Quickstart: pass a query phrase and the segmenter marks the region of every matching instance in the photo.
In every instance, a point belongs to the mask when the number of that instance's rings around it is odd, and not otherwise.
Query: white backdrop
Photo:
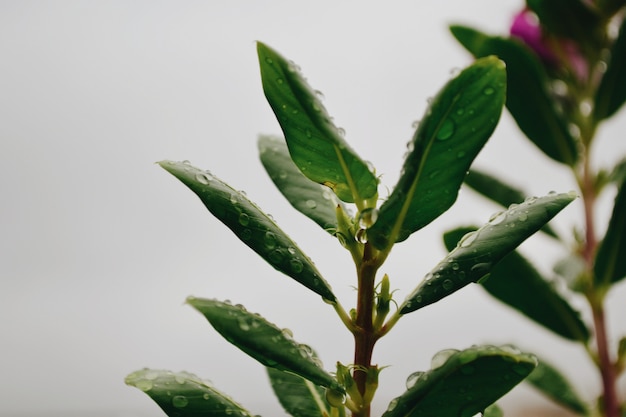
[[[162,159],[189,160],[242,190],[275,218],[317,265],[347,308],[353,305],[355,279],[347,252],[314,224],[294,211],[274,188],[257,159],[256,135],[281,132],[262,94],[254,41],[262,40],[298,63],[314,88],[324,91],[326,106],[362,158],[372,161],[388,187],[394,185],[413,122],[421,117],[427,101],[446,82],[452,70],[469,64],[470,58],[447,32],[448,23],[467,23],[491,33],[506,33],[511,17],[523,3],[516,0],[358,2],[226,1],[4,1],[0,1],[0,186],[2,198],[0,225],[0,416],[135,416],[162,415],[146,395],[123,384],[124,375],[143,367],[190,371],[209,379],[255,413],[270,417],[283,415],[270,390],[263,368],[223,340],[198,313],[182,303],[188,295],[232,300],[293,331],[295,338],[316,348],[330,371],[337,360],[350,363],[352,342],[329,306],[293,281],[277,273],[233,237],[183,185],[153,163]],[[379,412],[402,391],[407,374],[428,368],[431,355],[444,348],[464,348],[476,343],[514,343],[542,354],[582,381],[578,389],[593,396],[599,381],[579,348],[557,338],[486,296],[480,288],[472,285],[447,300],[404,318],[390,335],[376,346],[375,363],[392,366],[383,372],[376,407]],[[525,141],[507,113],[476,163],[535,194],[574,189],[566,170],[545,158]],[[496,208],[464,189],[455,208],[396,249],[382,272],[389,274],[401,300],[445,253],[439,236],[446,227],[485,221]],[[626,153],[625,118],[602,127],[593,163],[606,166]],[[611,296],[609,323],[616,338],[626,332],[623,284]],[[545,271],[558,252],[537,236],[522,247]],[[561,215],[555,227],[567,233],[582,213],[577,201]],[[544,403],[531,390],[521,388],[502,402],[512,410],[528,398]],[[606,224],[607,209],[599,214],[599,224]]]

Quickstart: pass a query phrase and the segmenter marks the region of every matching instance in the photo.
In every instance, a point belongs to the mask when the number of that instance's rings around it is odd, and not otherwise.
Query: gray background
[[[330,307],[290,279],[280,275],[240,244],[183,185],[153,163],[161,159],[190,160],[244,191],[276,220],[316,263],[347,308],[353,306],[355,280],[348,253],[318,227],[292,210],[270,183],[257,158],[256,138],[259,133],[281,133],[262,92],[256,59],[255,39],[265,42],[299,64],[312,85],[326,94],[325,105],[360,156],[373,162],[388,188],[395,184],[412,123],[422,117],[428,97],[434,95],[455,69],[469,64],[470,59],[447,31],[448,23],[464,22],[492,33],[504,33],[522,1],[474,0],[373,2],[340,1],[143,1],[0,1],[0,191],[2,195],[0,226],[0,415],[137,416],[162,414],[145,395],[123,384],[125,374],[145,366],[193,372],[212,381],[258,415],[281,416],[261,367],[223,340],[200,315],[182,303],[188,295],[232,300],[293,331],[296,339],[314,346],[330,371],[337,360],[350,363],[352,342]],[[403,319],[389,336],[378,343],[374,362],[392,366],[383,372],[376,404],[377,413],[402,390],[408,373],[429,368],[430,357],[442,348],[464,348],[476,343],[513,343],[549,358],[579,380],[579,390],[595,396],[598,380],[581,349],[557,338],[486,296],[478,286],[471,286],[444,301]],[[566,169],[550,161],[527,143],[507,113],[476,163],[536,195],[576,188]],[[455,225],[484,222],[497,208],[464,189],[456,206],[427,228],[394,250],[382,272],[388,273],[401,301],[444,254],[440,232]],[[607,167],[626,153],[624,117],[601,126],[593,164]],[[626,332],[623,284],[609,296],[609,324],[615,340]],[[535,237],[522,247],[545,272],[559,252],[541,237]],[[579,200],[560,216],[555,227],[566,234],[582,215]],[[521,388],[502,401],[511,410],[530,400],[545,403],[529,389]],[[604,227],[612,198],[608,193],[598,214],[600,228]]]

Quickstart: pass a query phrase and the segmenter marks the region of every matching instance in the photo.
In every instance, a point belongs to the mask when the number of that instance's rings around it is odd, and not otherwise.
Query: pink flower
[[[580,52],[576,43],[569,39],[552,37],[544,33],[544,31],[536,15],[528,9],[524,9],[514,17],[510,30],[510,35],[519,39],[535,52],[538,57],[543,61],[545,65],[558,68],[565,67],[575,75],[581,81],[586,80],[588,73],[588,66],[587,62]]]

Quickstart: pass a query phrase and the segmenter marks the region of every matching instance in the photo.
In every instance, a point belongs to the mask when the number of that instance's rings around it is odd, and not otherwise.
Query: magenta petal
[[[510,30],[510,35],[521,40],[527,45],[543,60],[547,62],[553,62],[557,59],[548,46],[544,42],[542,30],[536,17],[530,10],[524,9],[514,17]]]

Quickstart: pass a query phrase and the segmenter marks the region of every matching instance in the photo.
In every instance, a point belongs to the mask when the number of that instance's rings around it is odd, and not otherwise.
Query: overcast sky
[[[28,1],[0,1],[0,190],[2,197],[0,224],[0,416],[95,416],[124,417],[160,415],[156,405],[138,390],[123,385],[124,375],[143,367],[190,371],[208,379],[253,412],[267,417],[284,415],[271,392],[262,367],[222,339],[199,314],[183,303],[187,295],[232,300],[293,331],[295,338],[316,348],[329,371],[336,361],[351,362],[352,341],[330,307],[309,291],[265,264],[206,211],[195,195],[154,163],[162,159],[189,160],[242,190],[273,217],[315,262],[346,307],[354,306],[354,274],[348,253],[317,226],[291,209],[278,193],[258,162],[257,134],[281,132],[262,94],[254,41],[263,41],[300,65],[312,86],[324,92],[326,108],[347,133],[345,138],[363,158],[372,162],[388,188],[394,185],[413,123],[422,117],[427,101],[450,77],[451,72],[472,62],[446,29],[450,23],[467,23],[491,33],[504,33],[522,0],[367,1]],[[380,410],[404,389],[404,381],[410,372],[428,369],[431,355],[444,348],[464,348],[477,343],[513,343],[561,363],[568,374],[582,378],[581,391],[594,392],[597,379],[580,348],[560,340],[500,305],[473,285],[444,301],[406,317],[377,347],[373,362],[392,366],[383,372],[375,409]],[[546,158],[525,141],[508,114],[504,114],[497,131],[475,163],[537,195],[575,188],[566,170]],[[455,208],[395,249],[384,268],[401,301],[445,254],[440,232],[455,225],[484,222],[496,208],[464,189]],[[607,166],[626,153],[624,117],[601,128],[594,164]],[[610,325],[615,338],[626,333],[626,304],[615,301],[626,296],[623,284],[610,299]],[[546,271],[557,251],[538,236],[522,247]],[[571,205],[554,225],[566,234],[581,215],[579,202]],[[524,388],[508,399],[509,405],[534,394]],[[606,224],[607,209],[600,215],[599,224]]]

